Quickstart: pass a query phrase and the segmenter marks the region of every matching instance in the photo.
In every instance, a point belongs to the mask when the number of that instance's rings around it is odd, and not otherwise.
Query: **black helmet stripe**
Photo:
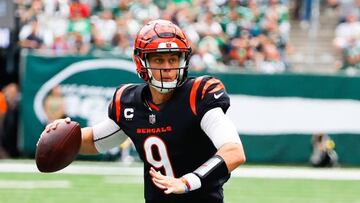
[[[147,48],[145,47],[149,44],[153,41],[159,38],[160,37],[162,36],[154,35],[153,37],[146,39],[143,38],[143,41],[147,41],[144,47],[142,48]],[[186,43],[183,39],[183,38],[178,35],[174,34],[176,35],[174,35],[171,33],[174,37],[178,39],[186,46],[188,45]],[[165,34],[170,32],[167,32],[163,34]]]

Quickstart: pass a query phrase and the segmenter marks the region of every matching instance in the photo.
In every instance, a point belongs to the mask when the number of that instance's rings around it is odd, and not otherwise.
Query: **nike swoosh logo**
[[[224,93],[225,92],[220,92],[222,93],[216,94],[214,92],[214,98],[217,99],[221,97]]]

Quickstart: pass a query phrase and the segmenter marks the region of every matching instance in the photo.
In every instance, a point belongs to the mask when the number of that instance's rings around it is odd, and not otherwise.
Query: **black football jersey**
[[[230,101],[223,84],[218,79],[207,76],[187,79],[185,83],[174,91],[172,98],[165,103],[158,106],[152,103],[148,84],[129,84],[120,86],[116,91],[114,95],[113,100],[109,106],[109,115],[132,140],[140,157],[144,163],[145,200],[149,202],[223,202],[223,191],[222,186],[228,179],[230,175],[222,180],[217,180],[208,185],[204,185],[199,189],[185,194],[179,195],[172,194],[167,195],[160,189],[153,184],[149,173],[150,167],[152,167],[164,174],[178,178],[195,170],[215,154],[217,150],[210,139],[201,128],[200,122],[204,114],[211,108],[220,107],[225,113],[230,105]]]

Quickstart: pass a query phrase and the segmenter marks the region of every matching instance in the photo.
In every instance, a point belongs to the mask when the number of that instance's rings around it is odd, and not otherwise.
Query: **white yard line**
[[[72,186],[71,185],[70,181],[64,180],[47,180],[49,181],[39,180],[0,180],[0,189],[28,189],[45,188],[49,189],[54,188],[69,188]]]
[[[352,169],[326,168],[328,169],[310,168],[288,168],[284,167],[270,168],[241,168],[241,167],[232,172],[232,177],[255,178],[272,178],[295,179],[307,179],[330,180],[360,180],[360,170]]]
[[[143,184],[144,182],[143,177],[141,176],[133,176],[119,177],[109,176],[105,176],[104,178],[104,182],[108,183],[117,184],[134,184],[138,185],[139,184]]]
[[[360,169],[334,168],[324,169],[300,167],[281,167],[283,166],[276,167],[272,166],[266,167],[267,166],[258,167],[252,166],[250,167],[240,167],[231,173],[233,177],[252,178],[273,178],[296,179],[310,179],[333,180],[360,180]],[[55,173],[60,174],[77,174],[100,175],[118,175],[141,176],[143,173],[143,167],[130,167],[118,165],[112,163],[110,164],[105,162],[93,164],[90,162],[86,164],[73,164],[62,170]],[[16,162],[0,162],[0,172],[31,173],[40,173],[35,164],[30,162],[26,163]]]

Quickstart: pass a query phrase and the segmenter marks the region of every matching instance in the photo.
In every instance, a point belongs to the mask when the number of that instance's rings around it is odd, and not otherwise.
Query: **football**
[[[55,172],[60,170],[64,168],[70,164],[74,160],[78,154],[80,148],[81,142],[81,129],[79,123],[72,121],[70,123],[62,122],[58,123],[56,129],[48,132],[43,131],[37,145],[35,157],[36,161],[37,168],[42,172]]]

